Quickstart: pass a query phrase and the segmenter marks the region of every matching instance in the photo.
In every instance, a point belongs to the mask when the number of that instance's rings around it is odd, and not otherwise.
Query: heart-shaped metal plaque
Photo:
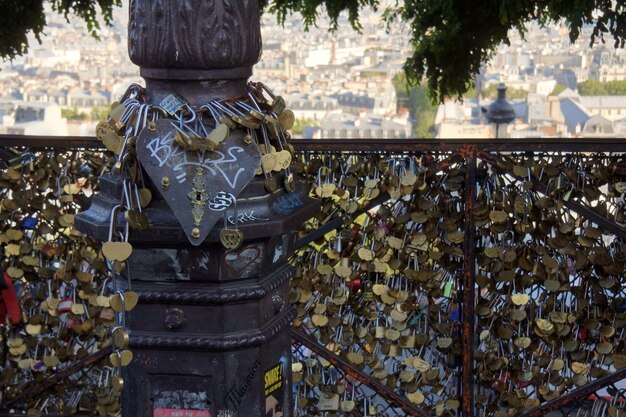
[[[156,122],[154,127],[144,129],[139,136],[136,146],[139,161],[175,215],[192,244],[200,245],[228,207],[233,204],[240,193],[253,178],[261,163],[260,151],[255,144],[245,144],[243,132],[234,132],[215,149],[210,151],[189,151],[179,146],[175,138],[177,131],[172,125],[172,120],[163,119]]]

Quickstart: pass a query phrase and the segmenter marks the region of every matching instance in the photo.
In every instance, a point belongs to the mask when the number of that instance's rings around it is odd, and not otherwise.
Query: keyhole
[[[202,200],[202,196],[200,192],[196,192],[196,201],[200,201]]]

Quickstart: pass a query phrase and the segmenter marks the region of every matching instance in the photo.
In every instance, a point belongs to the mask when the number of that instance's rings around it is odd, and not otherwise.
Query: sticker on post
[[[170,94],[163,99],[158,105],[169,114],[173,116],[182,108],[187,104],[186,100],[179,96],[175,94]]]
[[[266,370],[264,374],[264,394],[266,398],[265,405],[265,413],[266,417],[282,417],[283,413],[283,400],[284,396],[283,375],[283,363],[281,362]]]
[[[153,410],[153,417],[212,417],[210,412],[205,410],[196,410],[174,409],[157,408]]]
[[[162,376],[158,376],[153,378],[153,417],[213,417],[207,405],[208,403],[208,397],[207,392],[198,387],[199,383],[198,378],[177,378],[164,382]],[[188,384],[190,389],[182,389],[172,388],[176,382],[183,384]]]

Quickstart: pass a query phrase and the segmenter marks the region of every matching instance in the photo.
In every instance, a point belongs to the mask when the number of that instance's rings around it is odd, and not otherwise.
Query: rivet
[[[161,181],[162,186],[165,187],[169,187],[170,183],[170,181],[169,177],[165,176],[164,176]]]
[[[196,227],[192,229],[192,233],[191,233],[193,238],[199,238],[200,234],[200,229]]]
[[[156,123],[154,122],[149,122],[148,125],[148,130],[151,132],[155,132],[156,130]]]

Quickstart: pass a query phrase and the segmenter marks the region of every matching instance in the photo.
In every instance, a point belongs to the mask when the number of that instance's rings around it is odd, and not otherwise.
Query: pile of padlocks
[[[113,171],[119,176],[115,179],[124,185],[124,197],[119,207],[131,229],[143,230],[149,227],[149,220],[141,211],[151,202],[151,193],[144,185],[151,179],[169,205],[193,244],[200,244],[213,226],[221,217],[206,210],[206,206],[217,213],[235,202],[237,196],[255,175],[263,176],[265,189],[270,193],[284,187],[289,193],[295,190],[295,180],[290,168],[294,151],[288,140],[290,136],[288,131],[294,124],[294,113],[285,106],[284,98],[275,95],[264,84],[250,82],[247,87],[247,94],[234,98],[215,99],[198,106],[192,106],[183,98],[173,94],[166,97],[157,105],[147,103],[145,89],[133,84],[120,101],[113,104],[109,120],[98,125],[96,134],[109,151],[118,156]],[[242,244],[244,237],[235,224],[235,229],[223,229],[220,238],[225,247],[233,249]],[[171,190],[187,189],[185,182],[194,184],[187,193],[192,209],[182,208],[177,194]],[[110,253],[117,258],[131,255],[128,244],[115,243],[115,253]],[[127,233],[123,233],[122,242],[127,242]],[[206,188],[217,188],[209,193]]]
[[[354,221],[344,221],[343,226],[311,244],[299,254],[291,296],[298,309],[295,325],[303,327],[329,349],[344,358],[357,369],[365,371],[391,389],[406,396],[416,405],[431,406],[441,415],[445,411],[454,414],[460,405],[457,396],[460,347],[459,337],[458,280],[463,261],[463,219],[462,166],[455,166],[442,176],[433,169],[449,155],[437,154],[407,156],[383,154],[344,154],[304,155],[304,162],[296,165],[295,171],[309,174],[313,194],[324,198],[321,215],[308,228],[322,227],[333,217],[354,217]],[[382,415],[381,400],[371,402],[356,401],[354,409],[346,410],[344,394],[332,388],[334,381],[319,382],[315,374],[327,372],[324,365],[313,366],[310,362],[296,362],[295,366],[302,369],[308,390],[301,388],[300,393],[317,392],[316,387],[324,388],[319,400],[297,401],[300,408],[296,415],[350,415],[373,416]],[[370,207],[380,194],[388,194],[391,199],[381,206]],[[344,379],[335,385],[346,384]]]
[[[323,358],[318,356],[299,343],[294,343],[292,348],[293,356],[293,379],[294,387],[293,416],[302,416],[311,415],[305,410],[313,408],[331,417],[335,415],[378,415],[390,417],[402,417],[407,415],[406,411],[388,402],[369,386],[336,367]]]
[[[478,167],[475,214],[476,236],[476,288],[461,288],[465,236],[464,163],[448,163],[449,153],[402,154],[370,153],[294,154],[284,131],[291,123],[279,97],[271,97],[260,85],[251,85],[252,99],[213,104],[192,116],[183,105],[172,115],[141,103],[141,90],[135,88],[113,109],[110,122],[99,129],[99,136],[112,153],[17,150],[0,172],[0,199],[2,270],[0,315],[3,321],[0,383],[3,408],[27,411],[33,417],[41,413],[117,415],[122,382],[118,370],[132,359],[123,325],[124,314],[138,301],[133,291],[117,292],[114,275],[123,269],[132,249],[126,242],[131,231],[149,226],[141,212],[152,200],[133,159],[132,145],[138,132],[155,120],[172,119],[179,146],[209,147],[229,129],[245,129],[262,151],[262,172],[269,192],[280,186],[290,187],[296,175],[310,182],[312,195],[323,199],[321,214],[303,227],[302,237],[339,218],[342,226],[308,245],[293,258],[296,269],[290,296],[298,311],[295,325],[318,340],[326,348],[432,415],[458,415],[462,351],[473,348],[476,415],[512,416],[626,366],[624,331],[626,325],[625,246],[618,236],[576,212],[582,206],[623,228],[626,216],[623,199],[626,183],[623,156],[538,154],[485,155]],[[296,415],[348,415],[361,416],[394,415],[372,391],[362,388],[327,362],[300,348],[293,365]],[[73,229],[74,215],[87,207],[99,175],[106,171],[119,173],[127,191],[120,207],[129,230],[111,225],[111,240],[102,246]],[[461,346],[461,291],[476,291],[476,347]],[[111,352],[96,365],[85,367],[31,397],[19,395],[104,348]],[[617,389],[610,389],[611,401],[598,400],[593,406],[594,414],[616,416],[624,412]],[[380,206],[380,196],[392,197]]]
[[[294,150],[287,141],[294,118],[282,99],[260,83],[249,83],[248,96],[235,99],[216,100],[194,109],[180,97],[170,95],[159,105],[146,104],[143,87],[132,85],[121,100],[112,105],[109,120],[97,125],[97,136],[109,152],[69,151],[55,150],[36,152],[25,150],[7,150],[8,159],[0,172],[0,216],[3,220],[0,241],[2,248],[2,271],[0,316],[2,345],[0,390],[2,409],[27,410],[32,417],[41,414],[93,414],[115,416],[120,414],[119,398],[124,382],[120,376],[120,368],[129,364],[134,356],[128,348],[129,336],[124,327],[125,315],[138,303],[137,294],[131,290],[120,291],[116,282],[117,274],[125,270],[133,246],[128,241],[133,230],[144,230],[150,226],[148,217],[142,212],[151,202],[153,197],[137,161],[136,143],[142,131],[153,130],[156,123],[163,122],[174,132],[175,147],[183,152],[206,154],[209,159],[221,153],[215,149],[235,130],[245,131],[245,143],[259,149],[261,166],[255,174],[263,176],[266,190],[271,192],[283,187],[292,191],[296,185],[290,167]],[[73,228],[74,215],[88,208],[99,176],[105,173],[112,176],[124,186],[122,200],[112,213],[108,242],[101,243],[85,237]],[[105,351],[110,353],[94,367],[80,367],[62,379],[57,375]]]
[[[325,199],[320,217],[307,226],[312,231],[337,217],[345,219],[348,214],[368,210],[299,252],[291,300],[298,306],[296,324],[336,354],[410,400],[430,415],[458,415],[460,402],[461,357],[464,350],[474,349],[474,388],[477,415],[513,416],[626,366],[624,331],[626,324],[626,297],[625,276],[626,247],[620,237],[575,212],[582,206],[622,227],[625,220],[626,175],[623,156],[539,154],[485,155],[478,167],[474,210],[477,277],[475,288],[462,289],[464,226],[464,164],[446,164],[450,154],[397,155],[340,153],[303,156],[295,171],[309,176],[313,193]],[[298,363],[309,391],[300,386],[300,395],[321,386],[326,400],[299,401],[299,415],[380,415],[357,403],[358,412],[342,410],[341,394],[318,379],[319,367]],[[461,327],[462,291],[475,291],[476,346],[462,346]],[[593,408],[611,416],[625,413],[616,388],[610,388]],[[380,193],[388,193],[392,199],[379,207],[368,207],[368,201]]]
[[[116,316],[115,301],[118,297],[107,284],[111,281],[111,275],[100,252],[100,244],[84,237],[73,228],[74,215],[88,207],[90,196],[97,187],[97,176],[111,161],[100,152],[51,150],[34,153],[27,149],[10,151],[15,156],[6,162],[0,174],[0,203],[2,262],[2,304],[0,310],[2,325],[0,350],[1,364],[0,383],[3,409],[27,410],[30,417],[52,412],[70,415],[81,409],[96,410],[102,415],[118,413],[121,381],[114,366],[118,353],[114,354],[96,368],[86,368],[62,381],[56,386],[34,396],[21,395],[80,360],[110,344],[110,334]]]

